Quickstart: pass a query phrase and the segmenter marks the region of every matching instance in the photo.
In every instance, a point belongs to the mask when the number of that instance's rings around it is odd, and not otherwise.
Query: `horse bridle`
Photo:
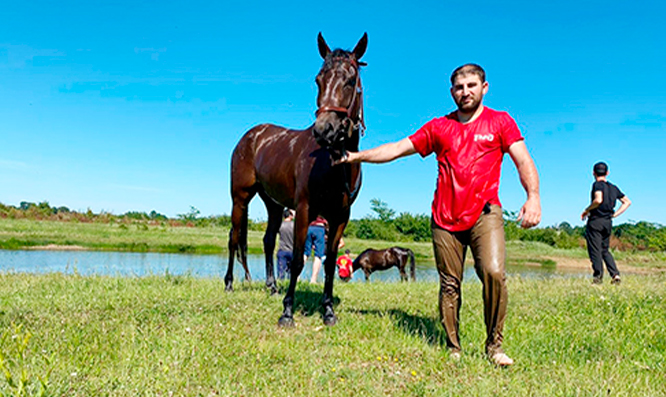
[[[360,132],[362,136],[365,130],[365,126],[363,112],[363,91],[360,76],[360,66],[364,66],[365,63],[357,61],[355,57],[352,55],[349,57],[337,57],[331,58],[331,61],[338,61],[349,62],[354,68],[357,74],[355,87],[354,88],[354,95],[348,107],[326,106],[319,107],[314,114],[318,116],[322,113],[329,112],[333,112],[346,114],[347,118],[354,121],[352,113],[355,105],[358,105],[358,118],[353,125],[353,129],[361,131]]]

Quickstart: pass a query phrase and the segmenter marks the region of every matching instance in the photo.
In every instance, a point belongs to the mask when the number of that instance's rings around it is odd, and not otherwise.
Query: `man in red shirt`
[[[498,195],[502,159],[505,153],[509,153],[517,168],[523,186],[527,194],[527,200],[520,210],[518,218],[525,229],[540,223],[541,214],[538,173],[515,121],[506,113],[484,107],[482,101],[489,88],[483,68],[474,64],[466,64],[456,69],[451,76],[451,94],[458,109],[444,117],[433,119],[409,137],[368,150],[354,153],[347,153],[342,162],[359,162],[382,163],[416,153],[424,157],[434,152],[437,157],[438,179],[432,207],[432,229],[435,258],[440,276],[439,306],[442,323],[447,336],[447,343],[453,357],[459,357],[461,348],[458,335],[461,284],[466,250],[470,246],[474,258],[476,271],[483,284],[484,313],[487,332],[486,351],[490,360],[501,367],[514,363],[502,350],[503,330],[507,304],[507,292],[505,282],[505,247],[502,211]]]

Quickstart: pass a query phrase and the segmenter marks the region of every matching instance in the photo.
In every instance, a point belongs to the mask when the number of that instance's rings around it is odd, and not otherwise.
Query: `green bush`
[[[431,237],[431,217],[424,214],[413,215],[403,211],[394,221],[395,227],[400,234],[409,237],[410,240],[417,241],[428,241]]]
[[[400,239],[400,235],[391,223],[384,222],[378,219],[364,218],[355,222],[357,223],[355,237],[362,239],[369,239],[391,241],[397,241]]]
[[[614,228],[613,234],[622,241],[638,249],[642,249],[658,251],[662,251],[666,250],[666,227],[655,223],[642,221],[635,223],[627,223],[619,225]]]

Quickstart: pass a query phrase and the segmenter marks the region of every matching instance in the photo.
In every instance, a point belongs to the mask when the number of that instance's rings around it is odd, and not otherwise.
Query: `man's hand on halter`
[[[398,158],[414,154],[416,151],[413,144],[409,138],[405,138],[399,141],[385,144],[375,148],[358,152],[352,152],[346,151],[339,161],[334,162],[334,165],[341,163],[359,163],[363,162],[376,163],[384,163],[392,161]]]
[[[353,163],[357,153],[353,152],[344,151],[339,159],[333,161],[333,165],[335,165],[347,163]]]

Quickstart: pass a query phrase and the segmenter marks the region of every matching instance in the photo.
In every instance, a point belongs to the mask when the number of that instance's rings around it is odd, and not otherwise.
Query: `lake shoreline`
[[[45,245],[26,247],[21,249],[33,251],[79,251],[102,252],[143,252],[143,251],[103,250],[96,249],[79,245],[71,245],[50,244]],[[543,259],[555,262],[554,267],[559,270],[566,270],[571,269],[580,270],[587,269],[591,270],[589,259],[577,258],[568,258],[551,256]],[[666,269],[662,268],[643,268],[624,264],[618,261],[617,265],[621,273],[640,274],[646,275],[649,274],[658,274],[665,273]],[[218,256],[222,254],[226,254],[225,252],[215,253],[200,253],[147,251],[152,253],[194,255],[199,255]],[[528,260],[520,263],[520,265],[538,268],[544,266],[543,264],[535,261],[533,262]],[[262,251],[259,255],[263,255]]]
[[[69,251],[160,253],[188,254],[227,257],[228,229],[223,227],[172,227],[95,223],[82,223],[0,219],[0,249],[15,250],[50,251],[54,252]],[[583,248],[561,249],[537,242],[509,240],[506,245],[508,263],[537,267],[554,267],[558,269],[583,269],[591,271],[587,253]],[[659,274],[666,272],[666,252],[629,251],[612,251],[622,273]],[[427,262],[434,267],[434,259],[431,242],[369,240],[345,237],[345,249],[350,249],[353,256],[369,248],[382,249],[397,246],[412,249],[418,262]],[[263,255],[263,231],[249,230],[248,235],[248,255]]]
[[[194,254],[98,251],[84,250],[36,250],[0,250],[0,273],[10,274],[15,273],[47,274],[51,273],[74,274],[81,276],[102,276],[137,277],[166,275],[177,276],[190,276],[208,278],[224,278],[228,267],[228,257],[221,255],[202,255]],[[507,268],[507,275],[531,278],[570,277],[586,276],[586,272],[579,269],[561,269],[543,266],[527,266],[523,263],[514,264],[508,263]],[[265,278],[265,258],[263,254],[248,255],[248,268],[253,281],[263,282]],[[416,266],[417,281],[434,282],[439,281],[439,274],[433,262],[427,261],[417,261]],[[400,282],[398,268],[385,270],[371,274],[370,281],[387,282]],[[477,281],[473,265],[467,262],[464,272],[464,281]],[[245,274],[242,266],[236,261],[234,268],[234,279],[240,281],[244,279]],[[312,261],[307,261],[301,275],[302,280],[310,279],[312,268]],[[353,282],[365,282],[365,276],[359,271],[354,273]]]

